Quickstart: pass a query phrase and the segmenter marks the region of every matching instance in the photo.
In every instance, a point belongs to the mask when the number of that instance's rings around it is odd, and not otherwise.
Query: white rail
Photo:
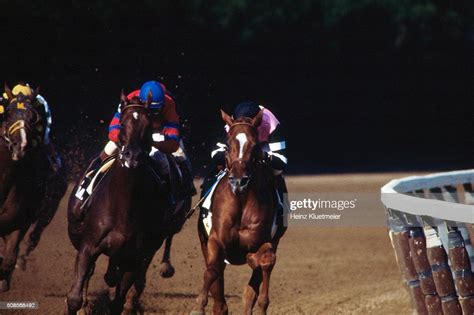
[[[388,208],[415,215],[428,216],[451,221],[469,223],[474,223],[474,205],[457,203],[455,202],[455,198],[450,197],[450,193],[445,188],[449,186],[453,187],[462,184],[470,184],[474,183],[474,169],[468,170],[440,173],[423,176],[412,176],[393,180],[381,188],[381,199],[384,205]],[[432,199],[418,197],[406,194],[420,190],[427,190],[437,188],[441,189],[444,200]],[[471,192],[465,192],[465,201],[473,200]]]

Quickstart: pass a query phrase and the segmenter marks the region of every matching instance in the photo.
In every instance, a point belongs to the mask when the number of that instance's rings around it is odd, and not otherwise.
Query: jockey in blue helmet
[[[179,117],[176,111],[176,105],[171,95],[167,91],[164,85],[156,81],[147,81],[139,89],[128,94],[127,98],[130,99],[137,97],[143,101],[147,100],[148,95],[151,91],[152,97],[152,102],[149,106],[153,122],[153,145],[150,151],[150,156],[159,164],[162,170],[169,170],[168,160],[162,154],[171,154],[175,159],[180,168],[181,173],[185,184],[185,193],[195,194],[190,162],[185,152],[183,142],[180,137],[179,129],[180,129]],[[109,125],[109,141],[106,145],[100,156],[102,161],[110,156],[116,154],[118,147],[118,136],[120,132],[120,120],[121,112],[119,106],[114,116]]]
[[[163,85],[156,81],[146,81],[142,86],[139,91],[138,97],[142,100],[146,100],[148,96],[148,93],[152,92],[152,101],[148,108],[153,109],[151,110],[161,109],[163,105],[165,102],[165,90]]]

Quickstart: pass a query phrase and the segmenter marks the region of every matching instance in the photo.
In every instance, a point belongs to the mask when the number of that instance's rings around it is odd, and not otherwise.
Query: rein
[[[122,114],[127,110],[130,108],[140,108],[145,109],[148,113],[149,111],[149,109],[143,105],[139,104],[129,104],[131,105],[127,105],[121,110]]]
[[[257,129],[257,127],[256,127],[252,124],[249,122],[247,122],[243,121],[245,122],[238,122],[233,124],[229,127],[229,131],[234,127],[240,125],[245,125],[250,127],[254,130],[256,131]]]

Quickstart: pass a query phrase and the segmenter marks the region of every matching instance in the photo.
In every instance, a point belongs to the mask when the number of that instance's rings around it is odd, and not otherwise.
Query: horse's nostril
[[[123,154],[124,157],[126,158],[130,158],[131,156],[131,152],[129,151],[125,151]]]
[[[245,177],[242,177],[240,184],[241,186],[245,186],[248,182],[249,178],[248,176],[243,176]]]

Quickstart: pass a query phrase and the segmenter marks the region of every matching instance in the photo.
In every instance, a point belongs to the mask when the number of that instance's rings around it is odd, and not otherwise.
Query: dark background
[[[175,96],[189,128],[185,140],[197,174],[202,174],[215,138],[223,130],[218,108],[230,111],[238,101],[253,99],[267,105],[283,123],[287,134],[289,173],[306,173],[458,169],[473,166],[473,84],[474,12],[472,0],[353,0],[252,1],[248,0],[218,1],[117,1],[0,1],[0,79],[13,85],[21,79],[41,88],[53,111],[55,141],[64,152],[69,165],[80,165],[105,144],[107,125],[118,103],[120,90],[137,89],[143,81],[154,79],[162,81]]]

